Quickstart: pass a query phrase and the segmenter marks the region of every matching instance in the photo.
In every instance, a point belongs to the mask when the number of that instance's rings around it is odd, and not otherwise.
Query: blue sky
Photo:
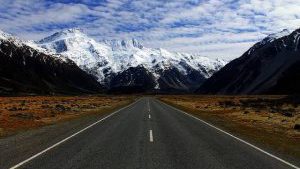
[[[268,34],[280,31],[287,28],[292,30],[300,27],[300,0],[72,0],[9,0],[0,0],[0,29],[7,32],[26,39],[38,40],[55,32],[70,28],[80,28],[86,33],[92,37],[99,40],[106,39],[124,39],[135,38],[141,41],[146,47],[161,47],[172,51],[196,53],[215,58],[221,57],[230,59],[238,57],[256,42],[263,38]]]

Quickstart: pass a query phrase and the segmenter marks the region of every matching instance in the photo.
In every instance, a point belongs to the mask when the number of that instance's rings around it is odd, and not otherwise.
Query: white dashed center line
[[[150,112],[150,108],[149,99],[147,103],[148,103],[148,112]]]
[[[152,130],[149,130],[150,142],[153,142],[153,135]]]
[[[149,119],[151,119],[151,115],[149,114],[148,118],[149,116]]]

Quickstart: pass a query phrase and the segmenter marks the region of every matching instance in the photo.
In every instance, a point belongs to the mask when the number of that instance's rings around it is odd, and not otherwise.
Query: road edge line
[[[300,169],[300,167],[297,166],[291,163],[276,156],[254,145],[242,139],[237,137],[232,134],[221,129],[203,120],[188,113],[184,112],[184,111],[170,105],[164,102],[157,99],[155,99],[169,107],[182,113],[203,123],[225,134],[247,145],[269,156],[291,167],[295,169]]]
[[[16,169],[29,162],[39,156],[56,147],[60,145],[74,137],[90,128],[101,122],[117,113],[133,105],[138,102],[141,98],[134,102],[120,109],[115,111],[116,112],[111,113],[108,115],[91,124],[84,128],[60,141],[49,147],[34,155],[19,163],[9,168],[10,169]]]

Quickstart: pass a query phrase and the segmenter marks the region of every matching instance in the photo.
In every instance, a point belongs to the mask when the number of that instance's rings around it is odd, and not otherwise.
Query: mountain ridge
[[[267,37],[254,45],[240,57],[230,62],[205,82],[201,86],[196,92],[204,94],[292,94],[299,93],[298,87],[300,84],[300,80],[295,68],[300,67],[300,47],[299,43],[300,35],[300,29],[297,29],[291,33],[285,30],[278,34],[281,36],[274,36],[275,34]]]
[[[37,42],[37,45],[45,50],[65,56],[73,61],[81,68],[87,72],[97,77],[99,82],[109,89],[116,88],[113,86],[119,86],[127,84],[132,85],[136,83],[125,82],[118,83],[118,79],[114,79],[120,76],[122,74],[127,74],[129,77],[128,70],[130,70],[139,72],[141,67],[144,67],[143,71],[147,71],[143,74],[150,77],[155,85],[154,89],[149,88],[144,90],[158,90],[162,91],[164,90],[185,91],[190,92],[196,88],[201,83],[226,64],[226,62],[220,59],[214,60],[204,57],[184,53],[172,52],[159,48],[148,48],[143,46],[140,42],[135,39],[127,40],[103,40],[98,42],[84,34],[81,30],[75,29],[70,29],[56,33]],[[185,75],[189,80],[169,76],[171,69],[178,72],[177,74]],[[196,76],[200,78],[189,77],[191,76]],[[176,80],[179,84],[174,84]],[[163,77],[162,75],[168,76],[170,77]],[[183,83],[179,82],[180,81],[186,81]]]
[[[73,61],[63,56],[62,57],[50,55],[48,52],[37,46],[31,41],[25,41],[1,31],[0,34],[0,65],[1,63],[0,72],[0,95],[37,94],[74,94],[95,93],[103,91],[102,86],[96,81],[94,77],[81,70]]]

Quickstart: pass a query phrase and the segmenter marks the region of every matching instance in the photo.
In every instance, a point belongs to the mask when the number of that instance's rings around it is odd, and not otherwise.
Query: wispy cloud
[[[239,56],[252,45],[270,33],[276,32],[286,28],[291,29],[297,29],[300,25],[300,0],[184,0],[172,0],[168,1],[158,0],[104,0],[100,1],[88,0],[50,0],[32,0],[28,1],[24,0],[0,0],[0,29],[17,35],[27,39],[32,39],[36,40],[60,30],[76,27],[80,27],[88,34],[99,40],[104,39],[136,38],[142,41],[146,46],[153,47],[161,47],[174,51],[198,53],[213,57],[234,58]]]

